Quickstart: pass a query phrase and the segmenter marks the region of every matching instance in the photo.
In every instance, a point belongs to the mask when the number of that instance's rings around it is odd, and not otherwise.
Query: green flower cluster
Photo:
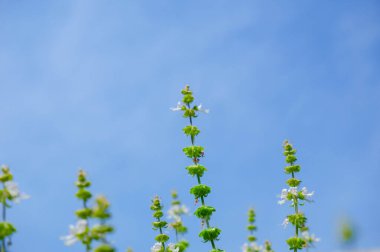
[[[93,247],[93,242],[97,242],[98,244],[93,251],[96,252],[114,252],[115,248],[107,241],[107,235],[114,231],[114,227],[106,223],[111,216],[109,211],[110,205],[109,201],[103,196],[97,196],[92,207],[88,207],[88,203],[92,198],[92,193],[87,189],[91,186],[91,182],[87,180],[87,174],[82,170],[80,169],[76,183],[78,190],[76,194],[76,197],[81,200],[83,204],[82,208],[78,209],[75,213],[78,219],[76,226],[70,226],[70,234],[61,238],[67,246],[69,246],[79,241],[85,246],[87,252],[91,251]],[[90,225],[90,220],[98,220],[99,224]]]
[[[187,208],[185,205],[182,205],[178,198],[178,195],[176,191],[172,191],[172,195],[171,193],[172,198],[171,207],[168,211],[168,218],[173,220],[172,221],[169,225],[171,228],[175,230],[176,240],[176,244],[179,249],[179,252],[183,252],[189,247],[189,243],[187,240],[183,239],[179,240],[177,236],[187,233],[187,227],[183,224],[181,216],[187,214],[189,210]]]
[[[0,223],[0,228],[1,252],[7,252],[7,247],[11,246],[11,236],[16,232],[16,228],[11,223],[6,220],[7,213],[6,209],[11,207],[11,202],[17,203],[30,197],[24,193],[20,192],[17,184],[13,180],[13,175],[10,171],[9,167],[4,164],[1,168],[2,173],[0,176],[0,181],[2,184],[2,189],[0,189],[0,199],[2,206],[2,220]]]
[[[315,238],[308,235],[308,229],[306,225],[307,219],[303,212],[299,210],[300,206],[304,205],[305,202],[310,202],[310,199],[314,192],[309,193],[304,186],[300,191],[298,187],[302,181],[295,177],[296,173],[300,172],[301,167],[294,163],[298,160],[295,155],[296,151],[291,144],[286,140],[283,145],[284,151],[285,160],[288,165],[284,169],[286,174],[290,174],[291,178],[286,182],[290,189],[283,189],[281,194],[279,204],[283,204],[288,201],[292,204],[290,204],[294,209],[294,213],[287,216],[283,223],[285,226],[290,222],[295,228],[295,232],[294,236],[286,240],[290,250],[294,250],[295,252],[309,246]]]
[[[272,250],[271,243],[269,241],[265,241],[264,246],[263,252],[275,252]]]
[[[224,251],[217,248],[215,243],[219,238],[221,231],[219,228],[210,226],[210,218],[215,211],[214,207],[205,204],[205,198],[212,192],[210,187],[201,183],[201,179],[207,169],[202,165],[200,164],[200,160],[204,155],[204,148],[201,146],[195,145],[195,139],[201,131],[197,127],[193,125],[193,119],[197,117],[200,112],[208,113],[208,110],[203,109],[201,105],[193,105],[194,97],[190,87],[187,85],[181,92],[183,96],[182,101],[177,104],[177,107],[171,109],[174,111],[182,111],[184,117],[189,119],[190,124],[183,128],[183,131],[185,135],[190,137],[191,141],[191,145],[182,149],[185,155],[192,160],[193,164],[186,167],[187,170],[190,175],[197,178],[198,184],[194,186],[190,189],[190,193],[194,195],[196,202],[200,199],[202,205],[193,213],[207,225],[199,234],[199,238],[200,236],[204,242],[210,242],[212,247],[211,252]]]

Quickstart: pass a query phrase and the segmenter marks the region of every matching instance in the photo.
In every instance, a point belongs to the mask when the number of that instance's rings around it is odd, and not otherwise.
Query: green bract
[[[0,222],[0,239],[2,239],[2,240],[7,237],[12,235],[12,234],[16,232],[16,229],[11,223],[7,222]]]
[[[207,171],[207,169],[203,166],[199,164],[194,164],[196,165],[191,165],[186,167],[186,170],[187,168],[189,174],[193,176],[195,176],[202,177],[205,171]]]
[[[183,148],[183,151],[187,157],[192,158],[198,158],[202,157],[204,152],[204,148],[201,146],[191,146]]]
[[[203,230],[199,233],[199,237],[201,237],[205,243],[206,242],[213,240],[218,240],[218,236],[220,235],[221,231],[220,229],[214,227],[210,227]]]
[[[190,189],[190,193],[193,194],[196,199],[203,197],[207,197],[210,192],[211,192],[211,188],[208,186],[201,184],[194,186]]]
[[[209,220],[212,214],[212,213],[216,211],[215,208],[214,208],[210,206],[200,206],[194,213],[198,218],[206,220]]]

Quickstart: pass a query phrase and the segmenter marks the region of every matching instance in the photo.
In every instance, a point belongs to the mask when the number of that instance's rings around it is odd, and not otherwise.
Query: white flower
[[[169,250],[172,252],[179,252],[179,247],[176,248],[176,245],[172,243],[171,242],[168,246]]]
[[[298,191],[297,187],[291,187],[288,189],[282,189],[282,191],[280,197],[280,201],[279,199],[278,204],[280,204],[280,205],[285,203],[285,202],[289,200],[289,195],[298,196]],[[292,198],[291,200],[293,200]]]
[[[262,250],[262,246],[258,246],[255,242],[250,242],[252,243],[244,243],[242,247],[242,251],[245,252],[258,252]]]
[[[278,204],[282,205],[283,204],[287,201],[288,191],[287,189],[282,189],[282,191],[280,197],[281,200],[278,201]]]
[[[9,181],[5,183],[5,187],[8,192],[12,198],[12,201],[16,202],[14,203],[18,203],[22,200],[24,200],[30,198],[30,196],[22,192],[20,192],[18,185],[18,184],[12,181]]]
[[[169,108],[173,111],[181,111],[184,105],[183,103],[179,101],[177,104],[177,106],[173,108]]]
[[[157,243],[154,244],[151,248],[151,252],[161,252],[163,248],[162,245],[162,244],[157,242]]]
[[[60,239],[64,241],[64,243],[66,246],[70,246],[74,244],[78,241],[79,241],[77,236],[84,233],[86,231],[87,225],[87,221],[82,219],[80,221],[79,219],[74,227],[74,225],[70,225],[69,228],[69,235],[65,236],[62,236]]]
[[[320,238],[318,238],[314,235],[316,234],[312,234],[310,235],[308,231],[305,231],[301,233],[303,237],[309,245],[310,244],[311,244],[315,242],[319,242],[320,240]]]
[[[304,196],[306,200],[310,200],[314,193],[315,192],[308,192],[307,188],[305,187],[303,187],[301,191]]]
[[[289,219],[287,218],[285,218],[282,224],[282,227],[283,225],[285,229],[289,223]]]
[[[210,111],[211,110],[202,108],[202,104],[201,104],[197,106],[197,110],[200,112],[202,112],[206,113],[206,114],[210,112]]]
[[[296,196],[298,195],[298,192],[297,187],[290,187],[288,191],[288,193],[293,195]]]
[[[190,213],[189,212],[189,210],[185,205],[181,205],[175,204],[177,205],[172,205],[170,209],[168,211],[168,217],[169,219],[173,219],[178,222],[181,221],[181,215]]]

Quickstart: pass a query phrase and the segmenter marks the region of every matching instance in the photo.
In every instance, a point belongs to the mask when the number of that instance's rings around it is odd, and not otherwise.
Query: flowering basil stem
[[[181,236],[187,232],[187,227],[183,225],[182,219],[182,215],[188,214],[189,211],[187,207],[181,203],[178,199],[178,195],[176,191],[172,191],[172,200],[170,209],[168,211],[168,219],[172,220],[173,221],[169,223],[169,227],[170,227],[175,230],[176,240],[176,244],[179,249],[179,252],[183,252],[188,248],[189,244],[188,240],[183,239],[179,240],[179,235],[182,235]]]
[[[179,252],[179,248],[176,244],[170,243],[166,248],[166,242],[171,238],[166,234],[163,233],[164,229],[167,228],[167,222],[162,220],[163,215],[163,207],[158,196],[157,196],[152,200],[152,204],[150,208],[153,212],[153,216],[155,220],[152,224],[154,230],[159,230],[159,234],[155,237],[156,242],[151,248],[151,252]]]
[[[1,167],[2,173],[0,176],[0,182],[3,184],[2,189],[0,189],[0,197],[2,205],[2,220],[0,223],[0,232],[1,248],[1,252],[8,252],[8,247],[12,246],[11,237],[16,231],[16,229],[11,222],[7,222],[6,218],[7,214],[6,210],[12,206],[11,202],[18,203],[22,200],[30,198],[27,194],[20,192],[17,184],[13,180],[13,176],[8,166],[4,165]]]
[[[271,243],[269,241],[265,241],[263,252],[274,252],[271,247]]]
[[[300,172],[301,166],[296,164],[297,159],[295,155],[296,151],[291,144],[287,141],[285,141],[283,146],[284,150],[284,154],[286,163],[289,164],[285,168],[285,173],[292,175],[286,182],[289,187],[288,189],[283,189],[281,193],[280,198],[279,204],[283,204],[290,201],[290,206],[294,208],[294,214],[291,214],[286,217],[283,223],[285,227],[290,223],[295,227],[295,232],[294,236],[286,240],[290,250],[294,250],[296,252],[304,248],[308,248],[314,242],[319,240],[315,236],[311,236],[307,233],[308,229],[306,225],[307,219],[303,212],[298,209],[306,203],[304,202],[311,202],[311,198],[314,192],[309,192],[305,186],[299,191],[299,185],[301,184],[301,180],[297,179],[295,176],[296,173]]]
[[[182,149],[186,156],[192,160],[193,164],[188,166],[186,169],[191,176],[196,177],[198,184],[194,186],[190,189],[190,193],[194,195],[196,202],[200,199],[201,205],[194,213],[202,222],[202,224],[206,224],[206,227],[199,233],[199,237],[201,237],[204,242],[210,242],[212,247],[211,252],[224,251],[216,247],[216,242],[219,238],[221,231],[219,228],[210,226],[210,220],[215,208],[211,206],[207,206],[204,199],[212,192],[210,187],[201,183],[201,179],[207,169],[202,165],[200,163],[200,159],[204,157],[204,148],[201,146],[195,145],[195,138],[201,132],[197,127],[193,125],[193,119],[197,117],[200,111],[201,112],[209,113],[207,109],[202,108],[202,105],[193,105],[194,98],[193,94],[188,85],[187,84],[181,92],[183,96],[182,101],[179,102],[175,108],[171,108],[172,111],[182,111],[184,117],[189,119],[189,125],[183,128],[183,131],[185,135],[190,137],[191,141],[191,145]]]
[[[248,238],[247,237],[248,242],[244,243],[242,249],[243,252],[257,252],[261,251],[261,247],[257,245],[256,241],[257,239],[254,235],[254,231],[258,229],[257,228],[254,224],[255,220],[255,213],[253,208],[250,208],[248,212],[248,224],[247,229],[249,233]]]
[[[92,197],[92,193],[87,189],[91,186],[91,182],[87,180],[87,174],[82,170],[80,169],[76,183],[78,190],[75,196],[82,201],[82,208],[78,209],[75,213],[78,219],[76,225],[70,225],[70,234],[61,238],[66,246],[70,246],[79,241],[85,246],[85,251],[89,252],[92,250],[94,242],[99,242],[98,246],[92,251],[97,252],[114,252],[115,250],[112,245],[110,245],[106,237],[110,233],[114,230],[112,226],[106,224],[107,220],[111,217],[109,210],[110,204],[104,196],[100,196],[96,197],[94,206],[89,208],[88,204]],[[90,224],[90,220],[94,220],[99,220],[100,224],[96,224],[91,227]]]

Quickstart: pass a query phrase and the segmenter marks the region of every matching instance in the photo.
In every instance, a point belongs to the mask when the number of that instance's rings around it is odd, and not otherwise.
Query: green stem
[[[86,247],[86,252],[91,252],[91,241],[92,241],[91,239],[88,235],[89,224],[88,221],[89,221],[87,216],[85,219],[87,221],[86,228],[87,234],[84,238]],[[89,208],[87,206],[87,200],[83,200],[83,205],[84,209],[85,209]]]
[[[160,243],[162,244],[163,250],[164,252],[165,250],[165,243],[164,242]],[[162,235],[163,233],[162,229],[163,228],[159,227],[160,234]],[[159,223],[161,221],[159,217],[158,216],[157,220]]]
[[[211,244],[213,249],[216,249],[216,247],[215,243],[213,239],[210,239]],[[192,146],[194,146],[195,138],[194,136],[191,136],[191,142]],[[201,200],[202,206],[205,206],[205,201],[203,196],[201,196]],[[193,116],[189,116],[189,121],[191,126],[193,126],[192,117]],[[209,220],[207,219],[205,220],[207,228],[210,228]],[[195,158],[194,157],[193,162],[196,166],[198,163],[197,159]],[[198,184],[201,184],[201,180],[198,174],[197,177]],[[187,103],[187,106],[189,110],[190,108],[190,103]]]
[[[295,213],[298,214],[298,201],[297,196],[293,195],[293,199],[294,205]],[[295,225],[295,235],[298,239],[299,233],[297,222]],[[292,178],[295,178],[294,172],[292,172]],[[297,248],[294,248],[294,252],[297,252]],[[290,164],[293,165],[293,163]]]
[[[2,204],[2,221],[5,222],[6,222],[6,197],[7,196],[3,195],[4,199],[3,197]],[[2,240],[2,252],[6,252],[7,251],[6,244],[6,238],[5,236]],[[6,187],[5,189],[5,183],[3,183],[3,194],[5,194]]]

